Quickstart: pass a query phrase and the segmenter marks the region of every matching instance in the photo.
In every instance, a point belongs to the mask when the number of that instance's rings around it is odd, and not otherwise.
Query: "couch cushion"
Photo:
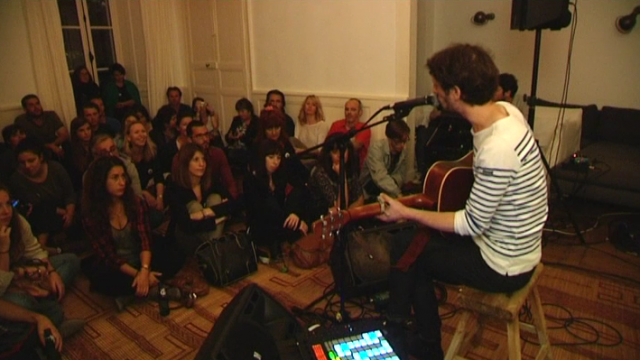
[[[640,110],[636,109],[625,109],[605,106],[601,109],[598,130],[598,137],[600,141],[604,141],[632,145],[638,146],[639,143],[638,138],[640,134]]]
[[[583,107],[582,120],[581,147],[582,148],[598,140],[598,123],[600,112],[595,104],[594,104]]]
[[[591,163],[595,168],[587,173],[582,173],[561,169],[558,174],[559,178],[581,182],[635,192],[640,192],[640,153],[640,147],[600,141],[585,148],[580,151],[581,156],[588,157]]]

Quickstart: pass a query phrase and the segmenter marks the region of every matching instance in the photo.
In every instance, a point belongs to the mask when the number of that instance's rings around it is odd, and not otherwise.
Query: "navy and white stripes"
[[[491,268],[503,275],[515,275],[531,270],[540,260],[542,230],[547,217],[547,187],[544,168],[537,145],[531,131],[517,109],[506,103],[500,103],[512,115],[495,123],[491,127],[474,134],[474,184],[465,209],[456,213],[455,232],[464,235],[471,235],[478,246],[484,259]]]

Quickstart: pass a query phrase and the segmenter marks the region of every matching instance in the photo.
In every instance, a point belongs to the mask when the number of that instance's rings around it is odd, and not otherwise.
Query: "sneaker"
[[[76,319],[64,319],[58,328],[59,332],[64,340],[71,336],[82,330],[86,323],[85,319]]]

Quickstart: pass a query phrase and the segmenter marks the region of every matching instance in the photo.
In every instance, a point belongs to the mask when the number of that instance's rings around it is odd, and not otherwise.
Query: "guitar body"
[[[425,178],[422,194],[407,196],[397,199],[406,206],[436,211],[456,211],[463,208],[470,193],[473,183],[473,173],[472,169],[473,153],[472,151],[460,159],[453,161],[439,161],[433,164]],[[375,203],[352,209],[331,212],[312,225],[313,232],[312,236],[330,237],[334,231],[338,230],[349,222],[376,216],[382,213],[381,204]],[[444,234],[449,238],[453,234]]]
[[[433,199],[436,205],[435,211],[441,212],[456,211],[463,208],[468,198],[474,181],[472,168],[473,160],[473,152],[470,152],[459,160],[451,161],[439,161],[433,164],[426,175],[423,187],[423,193],[428,199]]]
[[[435,203],[434,211],[443,212],[457,211],[463,209],[470,194],[474,179],[472,166],[473,164],[473,152],[470,152],[459,160],[451,161],[439,161],[433,164],[427,173],[423,187],[423,192],[427,198],[434,199]],[[444,237],[449,238],[458,238],[459,236],[453,233],[441,232]]]

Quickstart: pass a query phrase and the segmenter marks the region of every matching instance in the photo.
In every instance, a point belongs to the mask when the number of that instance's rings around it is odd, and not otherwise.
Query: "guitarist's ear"
[[[450,96],[455,100],[461,100],[462,96],[462,94],[460,88],[456,85],[457,86],[453,86],[450,90],[449,88],[448,95]]]

